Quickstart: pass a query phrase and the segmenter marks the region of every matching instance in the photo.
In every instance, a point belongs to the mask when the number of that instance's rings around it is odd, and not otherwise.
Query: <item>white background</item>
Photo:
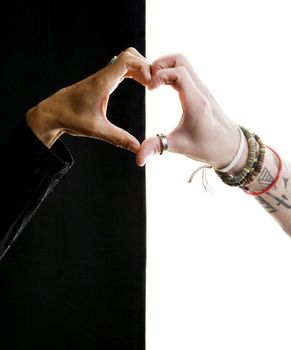
[[[147,350],[262,350],[291,350],[291,240],[254,199],[238,190],[223,185],[212,171],[208,172],[208,179],[215,194],[205,193],[199,174],[190,185],[187,180],[193,170],[201,164],[185,157],[168,153],[154,156],[146,166],[147,186]],[[232,0],[147,0],[147,57],[151,61],[162,55],[177,52],[184,53],[192,63],[195,70],[211,91],[230,118],[256,132],[285,159],[290,159],[291,135],[291,16],[290,1]],[[181,112],[177,94],[168,87],[147,93],[147,136],[169,132],[179,120]]]

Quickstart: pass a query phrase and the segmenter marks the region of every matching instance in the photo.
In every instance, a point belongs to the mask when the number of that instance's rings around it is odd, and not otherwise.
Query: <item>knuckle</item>
[[[186,56],[180,53],[178,53],[174,56],[176,56],[176,62],[180,64],[185,62],[186,61],[187,61],[186,57],[184,57]]]
[[[121,138],[123,139],[119,139],[118,142],[118,147],[124,148],[128,148],[129,144],[129,141],[125,138]]]
[[[116,136],[111,140],[113,144],[117,147],[122,148],[127,148],[129,143],[128,140],[127,140],[124,138],[116,137]]]
[[[135,53],[136,51],[137,50],[133,47],[129,47],[125,50],[126,52]]]
[[[120,54],[120,58],[124,61],[128,60],[132,55],[129,51],[124,51]]]

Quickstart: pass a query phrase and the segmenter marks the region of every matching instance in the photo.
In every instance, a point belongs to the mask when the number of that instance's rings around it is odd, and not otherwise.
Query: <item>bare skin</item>
[[[181,154],[191,158],[208,164],[217,169],[222,168],[229,164],[234,157],[239,146],[240,138],[237,124],[228,118],[216,101],[209,90],[200,79],[185,57],[180,54],[162,57],[151,64],[152,79],[148,87],[152,91],[162,85],[170,85],[178,92],[183,112],[180,121],[173,131],[167,135],[168,145],[168,151]],[[291,165],[283,160],[283,166],[282,173],[275,187],[266,193],[255,197],[260,204],[276,219],[286,233],[291,235],[291,180]],[[274,180],[278,172],[279,161],[272,151],[267,149],[262,170],[256,180],[249,186],[249,190],[258,192],[269,186]],[[160,140],[156,137],[150,137],[143,142],[137,154],[136,161],[139,166],[143,166],[153,154],[159,154],[161,150]],[[229,173],[233,175],[239,173],[245,165],[248,157],[248,147],[245,139],[244,151],[239,161]]]
[[[227,117],[208,89],[200,79],[185,57],[181,55],[175,55],[163,57],[155,61],[150,67],[146,59],[133,48],[129,48],[120,54],[115,62],[105,67],[91,76],[75,84],[58,91],[53,95],[42,101],[27,112],[27,123],[32,130],[45,145],[50,148],[57,139],[64,133],[79,136],[96,138],[127,149],[137,154],[136,159],[138,165],[143,166],[149,157],[160,152],[160,140],[156,137],[149,138],[140,145],[137,139],[126,131],[110,123],[106,114],[107,107],[110,95],[125,77],[133,78],[150,89],[155,89],[164,84],[171,85],[179,94],[183,111],[180,121],[175,129],[167,135],[169,146],[168,150],[211,165],[215,168],[225,167],[233,158],[238,148],[239,138],[238,125]],[[291,165],[283,160],[283,167],[281,176],[275,187],[263,195],[254,197],[278,222],[287,234],[291,235],[291,180]],[[278,172],[279,161],[268,148],[260,176],[248,187],[252,191],[260,191],[272,183]],[[248,155],[246,139],[244,151],[239,161],[229,173],[236,174],[245,166]]]
[[[26,117],[27,123],[32,130],[41,141],[49,148],[64,133],[76,136],[90,137],[103,140],[119,147],[125,148],[135,153],[138,151],[140,145],[138,140],[133,136],[124,130],[114,125],[107,119],[106,112],[110,94],[114,91],[124,78],[133,78],[140,83],[144,85],[149,83],[151,77],[149,64],[144,57],[133,48],[129,48],[120,54],[114,62],[108,65],[91,76],[73,85],[63,88],[28,111]]]

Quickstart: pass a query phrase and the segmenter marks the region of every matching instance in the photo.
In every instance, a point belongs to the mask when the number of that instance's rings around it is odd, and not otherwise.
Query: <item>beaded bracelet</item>
[[[240,127],[244,134],[247,140],[248,144],[249,153],[247,163],[245,166],[238,175],[233,176],[227,173],[222,173],[215,169],[216,174],[219,176],[224,183],[230,186],[243,186],[246,182],[246,178],[248,174],[252,171],[253,171],[254,166],[257,162],[258,158],[257,146],[255,136],[245,128],[241,126]]]
[[[266,146],[263,143],[260,137],[256,134],[251,132],[247,129],[242,126],[238,126],[247,140],[248,146],[248,157],[247,162],[245,166],[238,175],[231,175],[226,172],[222,172],[226,169],[218,169],[206,164],[203,165],[194,171],[190,178],[188,182],[191,182],[195,174],[201,169],[205,170],[207,168],[213,168],[215,172],[220,178],[224,183],[230,186],[240,187],[247,193],[251,194],[247,187],[248,186],[257,179],[262,169],[265,157]],[[242,146],[240,141],[239,149],[235,157],[236,162],[237,154],[241,153]],[[258,195],[256,192],[252,195]],[[232,161],[230,164],[232,165]]]
[[[242,186],[240,187],[245,187],[249,185],[256,180],[256,179],[260,173],[261,172],[265,157],[265,146],[262,141],[258,135],[254,134],[257,144],[257,152],[258,154],[257,161],[254,165],[254,166],[244,180],[244,182]]]
[[[279,161],[278,172],[275,178],[271,184],[264,189],[260,191],[256,192],[252,191],[249,191],[248,188],[243,188],[244,192],[247,194],[254,196],[259,196],[265,193],[270,191],[277,183],[281,175],[282,169],[282,160],[278,153],[275,150],[268,146],[265,146],[269,149],[274,153],[278,160]]]
[[[244,188],[254,181],[257,177],[261,171],[264,160],[265,154],[265,146],[262,141],[260,137],[254,133],[252,133],[247,129],[242,126],[240,127],[244,134],[248,142],[249,153],[247,163],[245,167],[241,171],[238,175],[234,176],[224,173],[223,174],[216,169],[215,170],[216,173],[221,179],[225,184],[242,188]]]

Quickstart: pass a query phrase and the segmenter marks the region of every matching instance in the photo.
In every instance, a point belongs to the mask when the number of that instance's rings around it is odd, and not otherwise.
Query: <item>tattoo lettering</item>
[[[270,213],[274,213],[278,211],[276,208],[275,208],[264,199],[260,197],[256,197],[255,199],[261,204],[266,211]]]
[[[281,206],[283,206],[287,209],[291,209],[291,205],[287,203],[288,198],[289,199],[285,194],[281,195],[281,198],[272,194],[273,193],[268,192],[268,193],[265,194],[267,195],[273,199],[277,201],[277,206],[283,205]]]
[[[273,177],[267,168],[264,167],[261,172],[260,177],[259,175],[258,181],[260,185],[262,188],[266,188],[268,186],[273,183],[274,179]]]
[[[287,185],[288,185],[289,178],[285,178],[283,175],[282,179],[284,183],[285,189],[287,189]]]

